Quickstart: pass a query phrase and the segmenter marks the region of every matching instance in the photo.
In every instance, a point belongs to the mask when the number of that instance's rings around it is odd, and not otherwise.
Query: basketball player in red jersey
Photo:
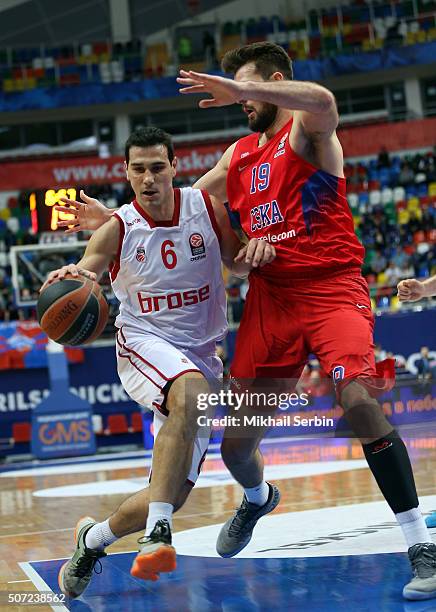
[[[409,599],[425,599],[436,597],[436,550],[421,514],[412,470],[406,447],[385,417],[375,397],[385,386],[376,370],[373,349],[373,320],[367,286],[360,272],[364,250],[355,235],[352,218],[346,201],[342,149],[336,134],[338,115],[333,93],[314,83],[293,81],[291,60],[280,46],[262,41],[231,51],[223,57],[223,71],[234,74],[234,79],[183,71],[178,79],[183,94],[210,94],[211,98],[199,102],[201,109],[240,103],[253,133],[230,146],[216,166],[197,182],[196,186],[229,203],[238,214],[246,236],[262,238],[276,247],[277,257],[273,262],[250,274],[250,287],[238,335],[231,373],[234,379],[298,379],[310,353],[316,354],[323,370],[333,376],[339,401],[354,433],[361,441],[366,459],[383,495],[393,511],[404,533],[414,576],[402,593]],[[226,557],[234,556],[249,543],[256,521],[275,507],[279,498],[278,489],[263,480],[263,460],[258,446],[266,430],[250,428],[251,436],[230,429],[224,433],[222,456],[229,470],[245,491],[243,502],[234,516],[222,527],[217,544],[218,553]],[[98,226],[111,215],[94,200],[87,199],[77,210],[74,231]],[[386,363],[384,374],[393,376],[393,363]]]
[[[204,93],[213,96],[198,103],[202,109],[240,103],[253,133],[230,146],[216,166],[196,184],[229,201],[231,209],[239,214],[241,226],[248,237],[260,237],[276,245],[277,257],[272,263],[250,274],[250,287],[238,336],[231,373],[234,378],[299,378],[310,352],[316,354],[323,369],[332,376],[345,415],[356,436],[360,438],[367,461],[382,492],[402,528],[408,545],[414,576],[402,593],[409,599],[436,598],[436,550],[421,514],[411,466],[406,447],[385,417],[375,397],[383,385],[378,384],[373,349],[373,320],[367,286],[360,272],[364,251],[354,232],[353,221],[347,204],[342,149],[336,133],[338,114],[333,94],[317,84],[293,81],[291,62],[282,47],[263,41],[228,52],[221,62],[224,72],[234,74],[234,79],[183,71],[178,79],[183,94]],[[263,492],[263,498],[251,499],[247,492],[237,514],[222,527],[216,549],[223,556],[233,556],[247,544],[257,519],[271,508],[271,488],[263,480],[263,462],[258,446],[262,433],[250,438],[228,436],[223,439],[222,456],[233,476],[246,488]]]

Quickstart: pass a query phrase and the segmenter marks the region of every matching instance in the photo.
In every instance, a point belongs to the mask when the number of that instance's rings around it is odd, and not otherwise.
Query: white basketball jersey
[[[110,273],[113,290],[120,303],[120,311],[115,324],[119,328],[125,325],[141,333],[145,331],[155,334],[177,346],[196,349],[205,344],[222,338],[227,331],[225,290],[222,277],[219,232],[208,193],[195,189],[175,189],[175,207],[172,221],[156,222],[134,201],[121,207],[116,214],[120,223],[120,238],[119,257],[111,267]]]

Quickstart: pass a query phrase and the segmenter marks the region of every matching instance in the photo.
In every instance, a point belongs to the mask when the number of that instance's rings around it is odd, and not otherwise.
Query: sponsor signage
[[[117,183],[126,181],[126,176],[123,157],[116,156],[103,159],[96,157],[72,158],[33,161],[32,163],[26,162],[3,163],[0,168],[0,191],[26,189],[31,190],[46,189],[44,201],[56,199],[57,190],[62,187],[73,191],[77,185]],[[230,142],[211,145],[202,144],[177,148],[176,152],[178,160],[177,171],[178,176],[195,176],[203,174],[213,167],[218,161]]]

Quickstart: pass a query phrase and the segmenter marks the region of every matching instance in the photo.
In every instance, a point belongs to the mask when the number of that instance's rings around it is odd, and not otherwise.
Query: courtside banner
[[[111,157],[103,159],[96,157],[86,157],[84,158],[72,158],[40,161],[36,160],[13,163],[4,163],[0,165],[0,191],[26,189],[56,188],[80,185],[122,182],[126,180],[123,157]],[[230,143],[220,143],[212,145],[201,144],[189,147],[176,148],[176,154],[178,159],[177,172],[179,176],[191,176],[202,175],[216,164]]]

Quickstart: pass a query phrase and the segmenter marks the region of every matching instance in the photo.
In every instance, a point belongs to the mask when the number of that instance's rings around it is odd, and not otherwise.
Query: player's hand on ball
[[[399,299],[401,302],[408,301],[412,302],[417,301],[425,297],[425,289],[423,283],[415,279],[407,279],[399,282],[397,286]]]
[[[254,268],[261,267],[273,261],[276,256],[275,248],[266,241],[254,238],[250,240],[248,244],[240,250],[234,261],[236,263],[244,261],[249,264]]]
[[[96,273],[89,271],[79,267],[75,264],[64,265],[62,268],[50,272],[45,282],[39,291],[41,292],[50,284],[56,281],[62,280],[68,274],[70,274],[74,277],[84,276],[88,278],[93,281],[97,281],[97,277]]]
[[[81,189],[80,196],[82,201],[72,200],[68,198],[61,198],[61,200],[66,206],[58,205],[54,206],[57,211],[67,213],[73,217],[67,220],[60,220],[56,223],[58,228],[66,227],[65,233],[68,234],[76,233],[83,230],[96,230],[107,221],[110,214],[109,210],[99,200],[87,196],[85,192]]]

